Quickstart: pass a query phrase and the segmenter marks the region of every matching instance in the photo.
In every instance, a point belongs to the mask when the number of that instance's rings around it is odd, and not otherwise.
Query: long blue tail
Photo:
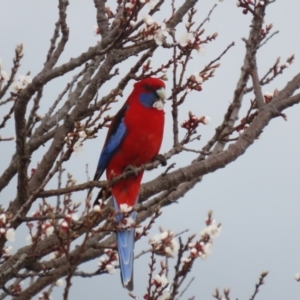
[[[127,288],[129,291],[133,291],[133,269],[134,253],[135,233],[135,229],[126,229],[116,233],[120,267],[121,273],[121,278],[123,286]],[[116,217],[116,221],[119,222],[123,219],[123,214],[119,213]],[[136,218],[136,212],[132,212],[130,216],[135,220]],[[118,212],[119,208],[114,198],[115,208]]]

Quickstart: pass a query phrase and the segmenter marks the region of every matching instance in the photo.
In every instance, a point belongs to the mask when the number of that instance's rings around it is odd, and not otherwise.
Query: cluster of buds
[[[144,78],[145,77],[153,76],[157,76],[158,73],[163,73],[159,78],[164,81],[167,81],[168,79],[167,75],[168,67],[170,66],[170,62],[168,63],[169,64],[163,65],[159,68],[154,71],[151,71],[152,68],[151,63],[151,59],[148,59],[146,63],[142,66],[142,73],[140,77]]]
[[[208,217],[206,221],[206,227],[201,231],[200,235],[200,239],[196,242],[190,242],[188,245],[189,252],[189,256],[187,257],[183,257],[180,261],[184,264],[188,264],[194,259],[198,257],[202,258],[203,259],[207,258],[211,253],[211,251],[214,239],[220,234],[221,228],[221,224],[216,222],[212,217],[212,211],[208,212]]]
[[[65,213],[64,220],[63,218],[60,224],[62,230],[67,230],[69,227],[72,221],[77,221],[78,219],[78,217],[76,213],[67,213],[66,215]]]
[[[178,251],[179,247],[179,245],[175,237],[173,232],[168,230],[164,232],[160,227],[160,233],[153,236],[149,241],[151,245],[153,250],[156,254],[165,256],[170,257],[171,257]]]
[[[154,286],[153,297],[151,297],[151,299],[164,300],[165,300],[169,299],[170,295],[169,282],[165,274],[161,274],[162,272],[153,277],[152,284]],[[147,294],[143,296],[145,300],[150,299],[150,298],[148,294]]]
[[[197,128],[199,125],[201,123],[205,125],[209,124],[210,122],[210,117],[206,116],[201,116],[203,117],[198,118],[191,112],[189,112],[189,119],[184,121],[181,125],[181,127],[187,130],[189,135],[190,134],[195,133]]]
[[[99,269],[105,271],[106,271],[110,274],[116,273],[115,272],[115,268],[118,264],[118,255],[117,251],[110,249],[106,249],[104,250],[106,257],[102,256],[100,259],[100,261],[98,264]]]
[[[145,40],[154,40],[157,45],[161,46],[164,41],[168,36],[169,34],[169,30],[166,26],[166,22],[159,25],[150,15],[145,15],[143,19],[145,25],[139,32],[139,36],[140,36]],[[135,26],[135,22],[131,20],[130,24],[133,28]]]
[[[257,0],[238,0],[236,4],[239,7],[243,8],[243,13],[246,14],[249,12],[247,11],[252,11],[257,8],[263,7],[268,4],[268,0],[261,1]]]
[[[37,225],[36,226],[36,232],[34,232],[35,226],[36,225],[32,222],[28,222],[27,225],[27,226],[29,230],[29,234],[26,239],[28,245],[38,241],[40,239],[48,237],[54,232],[54,227],[52,221],[46,220],[48,221],[38,221]],[[39,214],[41,213],[37,211],[32,214],[33,217],[37,217],[44,216],[43,214]]]
[[[216,32],[209,36],[208,36],[204,39],[200,39],[200,36],[204,33],[204,29],[199,32],[193,32],[189,31],[183,34],[180,38],[178,43],[181,48],[184,52],[195,50],[200,54],[203,54],[204,50],[204,44],[205,44],[214,40],[215,40],[218,35],[218,33]],[[190,26],[189,22],[188,24],[187,22],[186,26]]]
[[[39,209],[33,212],[32,215],[33,218],[37,218],[37,222],[32,221],[27,223],[27,227],[29,228],[29,234],[26,239],[28,245],[36,242],[39,240],[49,237],[54,232],[55,226],[55,221],[52,219],[54,215],[58,213],[64,215],[64,217],[58,221],[59,228],[64,231],[68,229],[70,224],[72,220],[77,222],[78,218],[76,211],[81,204],[80,202],[76,203],[64,203],[64,209],[55,207],[50,205],[45,200],[39,205]],[[47,218],[49,220],[39,220],[40,217]]]
[[[214,298],[220,300],[228,299],[230,300],[230,289],[228,288],[226,288],[223,290],[224,298],[217,287],[213,295]]]
[[[82,126],[80,122],[75,122],[74,126],[75,128],[74,132],[69,132],[67,136],[66,136],[64,140],[68,148],[72,150],[79,156],[83,150],[83,141],[87,139],[92,138],[94,137],[91,131],[87,130],[86,130],[84,126]]]
[[[201,91],[202,91],[202,84],[203,82],[208,80],[213,77],[216,70],[220,65],[219,63],[211,65],[205,67],[203,71],[199,72],[196,72],[187,79],[186,90],[187,93],[191,92],[192,90]]]
[[[285,63],[281,64],[280,63],[281,58],[279,56],[276,61],[276,62],[272,68],[273,76],[273,78],[266,78],[264,81],[264,83],[267,83],[273,79],[277,75],[282,73],[284,69],[288,68],[293,62],[295,57],[294,55],[290,55],[292,56],[288,57]]]
[[[272,23],[267,25],[266,24],[265,28],[262,28],[261,31],[261,39],[265,38],[270,32],[273,27],[273,24]]]
[[[5,213],[3,211],[0,215],[0,236],[5,236],[6,240],[12,242],[15,240],[15,232],[14,228],[11,228],[11,226],[7,219],[7,217]]]
[[[150,14],[148,14],[143,17],[143,21],[145,25],[138,33],[138,37],[142,37],[142,39],[147,40],[154,40],[159,47],[167,37],[169,35],[169,31],[166,27],[166,23],[163,23],[160,25],[154,20]],[[128,0],[125,5],[125,12],[131,19],[129,23],[130,27],[136,27],[137,22],[132,14],[138,4],[138,6],[136,10],[137,12],[146,1],[148,4],[150,9],[152,9],[158,4],[159,0]]]

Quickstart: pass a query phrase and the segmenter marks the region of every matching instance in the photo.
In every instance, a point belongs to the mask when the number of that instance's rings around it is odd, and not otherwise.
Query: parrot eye
[[[153,90],[147,83],[146,85],[145,83],[144,88],[149,91],[153,91]]]

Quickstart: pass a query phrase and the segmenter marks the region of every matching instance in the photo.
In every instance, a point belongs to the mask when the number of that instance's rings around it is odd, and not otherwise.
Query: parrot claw
[[[138,175],[138,173],[135,167],[131,165],[129,165],[125,168],[124,172],[126,173],[127,172],[133,172],[136,178]]]
[[[159,160],[162,166],[166,166],[167,164],[167,159],[163,156],[165,155],[159,154],[155,156],[153,160]]]

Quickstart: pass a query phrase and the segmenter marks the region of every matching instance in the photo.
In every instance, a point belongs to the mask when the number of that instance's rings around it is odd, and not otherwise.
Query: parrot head
[[[142,80],[134,84],[134,93],[136,93],[142,105],[147,108],[154,108],[162,111],[165,100],[165,85],[163,81],[157,78],[151,78],[151,77]]]

